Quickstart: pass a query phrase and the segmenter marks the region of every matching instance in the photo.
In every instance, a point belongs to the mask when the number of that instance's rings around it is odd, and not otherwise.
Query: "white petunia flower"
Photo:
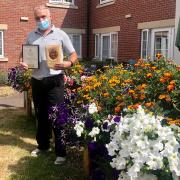
[[[77,136],[80,137],[81,137],[82,132],[83,134],[84,128],[84,123],[80,121],[77,121],[75,127],[74,128],[76,131]]]
[[[95,103],[91,103],[93,104],[90,104],[88,110],[90,114],[94,114],[95,112],[99,112],[98,111],[97,107]]]
[[[158,179],[155,175],[143,174],[141,172],[144,166],[150,170],[155,170],[162,169],[168,165],[170,170],[173,174],[173,177],[180,176],[180,155],[179,151],[180,147],[177,133],[175,134],[178,130],[177,128],[171,128],[171,126],[162,126],[160,121],[164,118],[159,116],[154,116],[151,114],[146,114],[140,105],[136,114],[128,114],[121,118],[121,122],[115,126],[114,130],[110,134],[111,139],[110,143],[106,145],[109,155],[113,157],[112,162],[110,163],[112,167],[118,169],[116,170],[121,170],[121,174],[119,176],[119,180],[154,180]],[[168,164],[164,164],[165,157],[168,161]]]
[[[94,137],[100,133],[100,129],[97,127],[93,127],[91,133],[90,131],[89,136]]]

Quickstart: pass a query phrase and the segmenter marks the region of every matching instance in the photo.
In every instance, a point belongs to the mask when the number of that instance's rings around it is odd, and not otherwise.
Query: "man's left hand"
[[[71,62],[69,61],[64,61],[64,62],[59,64],[55,64],[54,69],[57,70],[63,70],[71,67]]]

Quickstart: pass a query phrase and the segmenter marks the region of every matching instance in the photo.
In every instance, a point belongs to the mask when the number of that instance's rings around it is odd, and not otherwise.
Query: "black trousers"
[[[32,87],[32,93],[35,111],[36,116],[37,120],[37,130],[36,139],[38,144],[38,148],[42,150],[47,150],[50,146],[50,140],[52,133],[52,129],[53,129],[55,137],[55,152],[57,156],[62,156],[62,157],[66,155],[66,150],[65,143],[62,142],[62,137],[64,133],[63,131],[63,127],[60,127],[56,128],[52,127],[52,123],[48,118],[48,111],[49,107],[55,105],[55,104],[59,104],[64,102],[64,86],[63,75],[61,74],[50,77],[43,78],[42,80],[38,80],[34,78],[31,79]]]

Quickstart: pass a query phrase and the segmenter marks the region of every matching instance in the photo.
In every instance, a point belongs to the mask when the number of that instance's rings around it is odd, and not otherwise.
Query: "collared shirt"
[[[39,45],[39,57],[40,65],[39,69],[37,69],[33,70],[32,77],[36,78],[34,79],[39,79],[39,80],[45,77],[48,77],[59,74],[61,74],[64,72],[61,70],[57,70],[49,69],[46,62],[45,47],[48,45],[58,45],[62,46],[63,50],[69,55],[74,52],[75,52],[75,49],[74,49],[72,44],[71,41],[66,33],[60,29],[53,26],[50,32],[45,36],[37,29],[31,32],[28,36],[26,42],[26,44],[30,44]]]

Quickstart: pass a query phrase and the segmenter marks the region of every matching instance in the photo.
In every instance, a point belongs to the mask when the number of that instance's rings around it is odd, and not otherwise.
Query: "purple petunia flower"
[[[121,116],[115,116],[117,117],[113,117],[115,118],[113,119],[115,123],[119,123],[121,118],[119,117]]]
[[[94,121],[90,118],[87,118],[85,122],[85,127],[88,129],[92,129],[94,125]]]
[[[108,122],[106,122],[102,125],[103,129],[108,129]]]
[[[53,106],[50,107],[48,112],[49,116],[48,116],[49,118],[52,122],[53,126],[57,126],[66,124],[68,121],[69,111],[65,103],[61,104],[57,104]]]

